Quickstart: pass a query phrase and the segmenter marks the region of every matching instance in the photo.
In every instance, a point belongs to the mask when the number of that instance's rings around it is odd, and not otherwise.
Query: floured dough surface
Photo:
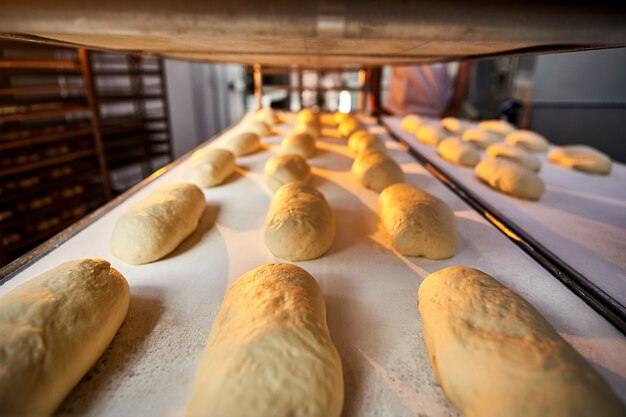
[[[284,153],[291,153],[299,155],[304,158],[310,158],[315,154],[316,146],[316,141],[314,136],[305,132],[293,132],[284,138],[281,143],[281,148]]]
[[[382,152],[386,152],[386,147],[384,141],[379,137],[371,133],[364,129],[360,129],[353,133],[349,138],[348,142],[348,146],[354,155],[357,155],[364,151],[369,150],[376,150]]]
[[[204,195],[197,186],[187,183],[177,183],[163,186],[145,199],[138,202],[119,218],[113,229],[111,240],[111,252],[118,258],[129,264],[143,264],[155,261],[165,256],[175,249],[180,243],[196,229],[200,218],[206,206]]]
[[[450,135],[440,124],[424,123],[416,131],[416,137],[418,141],[427,145],[432,146],[437,146],[439,142]]]
[[[341,136],[345,138],[349,138],[351,134],[360,129],[363,129],[363,127],[356,117],[352,116],[348,116],[338,125],[338,132]]]
[[[504,137],[496,133],[479,128],[469,128],[463,133],[462,138],[464,141],[469,142],[476,146],[480,148],[486,148],[491,145],[495,143],[500,142]]]
[[[471,126],[470,122],[453,117],[446,117],[441,120],[441,124],[444,129],[454,135],[460,136],[466,130]]]
[[[118,330],[128,311],[130,296],[129,287],[125,278],[106,261],[101,259],[81,259],[64,263],[20,285],[0,299],[0,416],[46,416],[52,413],[104,352]]]
[[[541,167],[541,162],[539,158],[526,151],[522,147],[513,145],[509,143],[497,143],[489,146],[486,150],[487,157],[491,159],[501,158],[510,160],[531,170],[534,172],[540,171]]]
[[[187,162],[183,179],[200,187],[212,187],[220,184],[235,171],[236,166],[234,155],[229,151],[223,149],[213,148],[205,148],[198,151],[194,152]]]
[[[298,182],[307,182],[311,175],[311,170],[306,160],[299,155],[293,154],[275,155],[267,161],[264,167],[264,172],[267,184],[270,189],[275,192],[282,186],[289,183]]]
[[[510,123],[504,120],[493,119],[491,120],[486,120],[482,121],[478,124],[478,128],[487,131],[495,133],[503,137],[505,137],[516,129],[516,127]]]
[[[311,135],[314,139],[318,139],[321,135],[321,124],[313,121],[307,122],[299,122],[294,126],[294,132],[299,133],[306,133]]]
[[[423,124],[423,121],[419,115],[414,114],[410,114],[403,117],[401,121],[401,127],[406,131],[412,133],[416,133],[417,129]]]
[[[404,256],[423,256],[430,259],[445,259],[453,256],[457,247],[457,224],[453,211],[442,201],[436,197],[422,190],[403,183],[397,183],[386,188],[380,193],[379,200],[381,221],[394,247]]]
[[[259,121],[263,122],[270,127],[280,123],[281,121],[277,111],[271,108],[267,107],[258,110],[255,114],[255,119]]]
[[[458,165],[473,167],[480,161],[480,154],[476,148],[470,143],[461,140],[460,138],[454,137],[445,139],[438,144],[438,154],[444,159]]]
[[[240,126],[238,126],[236,130],[240,132],[250,132],[254,133],[260,137],[271,136],[273,132],[270,126],[266,122],[259,120],[253,120],[245,122]]]
[[[333,243],[336,229],[334,213],[322,193],[313,187],[302,183],[289,183],[278,189],[271,203],[265,225],[264,237],[266,246],[274,256],[292,261],[300,261],[318,258],[326,252]]]
[[[187,416],[192,417],[296,417],[339,417],[343,407],[344,387],[340,357],[331,339],[326,321],[326,308],[323,294],[315,279],[303,269],[291,264],[274,263],[261,266],[244,274],[230,286],[214,323],[198,367]]]
[[[297,123],[319,123],[320,121],[319,114],[310,109],[301,109],[296,115],[296,119]]]
[[[538,200],[543,194],[545,190],[545,185],[539,176],[530,170],[514,162],[500,158],[495,159],[486,159],[480,162],[475,168],[475,172],[478,177],[493,188],[504,193],[517,197],[533,200]]]
[[[581,171],[605,175],[609,174],[612,168],[612,161],[607,155],[593,148],[582,145],[570,145],[556,148],[549,153],[549,160],[564,167]]]
[[[389,185],[404,181],[405,177],[403,172],[399,165],[391,158],[385,154],[375,150],[367,150],[359,154],[353,163],[351,171],[354,178],[364,186],[377,192],[380,192]]]
[[[547,151],[549,147],[549,143],[545,137],[533,131],[521,129],[517,129],[507,135],[505,139],[508,144],[517,145],[528,151],[535,152],[543,152]]]
[[[418,293],[418,305],[423,327],[423,336],[434,372],[449,401],[467,417],[616,417],[625,415],[626,410],[609,386],[585,360],[582,356],[565,341],[532,305],[488,275],[478,270],[462,266],[452,266],[431,274],[420,285]]]
[[[237,131],[229,135],[221,141],[220,146],[230,152],[235,156],[241,156],[253,153],[259,150],[261,146],[260,135],[252,131]]]

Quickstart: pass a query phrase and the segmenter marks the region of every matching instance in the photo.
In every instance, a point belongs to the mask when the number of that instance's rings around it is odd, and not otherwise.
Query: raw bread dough
[[[505,139],[507,143],[514,145],[518,145],[529,151],[536,152],[544,152],[548,150],[549,144],[545,137],[535,132],[521,129],[517,129],[507,135]]]
[[[605,154],[593,148],[582,145],[570,145],[556,148],[549,153],[549,160],[552,162],[567,168],[588,172],[607,175],[611,172],[612,166],[611,159]]]
[[[263,122],[270,127],[280,123],[280,119],[277,112],[271,108],[267,107],[258,110],[255,115],[255,120]]]
[[[403,171],[395,161],[387,155],[375,150],[366,150],[358,155],[353,163],[351,171],[356,180],[364,186],[377,192],[380,192],[389,185],[400,182],[404,182],[405,178]]]
[[[495,133],[503,137],[507,136],[510,133],[514,131],[517,127],[504,120],[494,119],[492,120],[486,120],[482,121],[478,124],[478,128],[487,131]]]
[[[235,132],[223,139],[219,146],[229,151],[236,156],[241,156],[253,153],[257,151],[261,147],[260,136],[256,133],[249,131],[238,131],[240,132]]]
[[[464,141],[469,142],[480,148],[486,148],[491,145],[495,143],[500,142],[503,138],[502,136],[496,133],[478,128],[471,128],[464,131],[462,138]]]
[[[377,150],[381,152],[386,152],[385,142],[379,137],[371,133],[364,129],[360,129],[353,133],[349,138],[348,142],[348,146],[354,155],[357,155],[362,152],[370,149]]]
[[[0,416],[43,416],[50,415],[94,364],[110,343],[127,314],[130,298],[129,287],[125,278],[106,261],[101,259],[81,259],[64,263],[18,286],[0,299]]]
[[[403,256],[423,256],[430,259],[445,259],[453,256],[457,247],[457,225],[454,213],[443,201],[424,191],[403,183],[398,183],[385,188],[379,196],[379,203],[381,211],[381,221],[390,238],[393,245]]]
[[[544,192],[545,188],[544,184],[540,177],[530,170],[512,161],[501,158],[495,159],[486,159],[482,161],[475,167],[475,171],[478,177],[497,190],[514,196],[532,200],[536,200],[540,198]]]
[[[264,172],[267,184],[270,189],[275,192],[283,185],[295,182],[307,182],[311,175],[311,170],[305,159],[299,155],[293,154],[275,155],[267,161],[264,168]]]
[[[420,116],[415,114],[411,114],[404,116],[401,122],[401,128],[410,133],[415,134],[418,128],[424,123]]]
[[[437,124],[428,123],[424,123],[417,129],[416,133],[416,137],[418,141],[427,145],[433,146],[437,146],[441,140],[450,135],[445,131],[441,125]]]
[[[351,134],[360,129],[364,128],[355,116],[351,116],[346,118],[338,125],[338,132],[341,136],[345,138],[349,138]]]
[[[455,164],[466,166],[473,167],[480,161],[480,154],[476,148],[470,143],[463,141],[457,137],[451,137],[440,142],[438,146],[438,154],[444,159]]]
[[[333,123],[338,126],[339,125],[347,118],[354,117],[352,114],[348,113],[335,112],[333,115]]]
[[[321,135],[321,124],[314,122],[299,122],[295,125],[294,132],[299,133],[307,133],[311,135],[314,139],[318,139]]]
[[[509,143],[497,143],[489,146],[486,150],[487,157],[491,159],[500,158],[508,159],[521,165],[537,173],[541,168],[541,162],[537,157],[526,151],[521,147],[513,145]]]
[[[302,183],[291,183],[283,186],[279,189],[272,200],[265,225],[265,243],[267,247],[274,256],[294,261],[300,261],[318,258],[328,250],[333,242],[335,235],[335,218],[331,208],[323,195],[313,187]]]
[[[565,341],[532,305],[488,275],[478,270],[462,266],[452,266],[431,274],[419,286],[418,303],[423,329],[424,340],[434,372],[448,399],[467,417],[616,417],[626,415],[626,410],[609,386],[575,349]]]
[[[316,148],[316,139],[310,134],[302,132],[294,132],[285,137],[281,142],[281,146],[284,153],[292,153],[297,154],[305,158],[309,158],[314,155]]]
[[[308,123],[312,122],[315,123],[319,123],[319,115],[310,109],[302,109],[297,113],[296,117],[297,123]]]
[[[326,321],[326,311],[323,293],[314,278],[300,267],[289,264],[274,263],[261,266],[244,274],[230,286],[214,323],[198,367],[187,416],[192,417],[340,417],[344,396],[342,368],[339,355],[331,339]]]
[[[212,187],[220,184],[235,171],[236,166],[233,154],[229,151],[223,149],[213,148],[205,148],[193,153],[186,164],[184,179],[200,187]]]
[[[457,135],[462,135],[463,132],[470,127],[470,123],[466,121],[453,117],[446,117],[441,120],[441,124],[444,129],[452,134]]]
[[[155,261],[170,253],[188,236],[196,229],[200,218],[206,206],[204,195],[197,186],[187,183],[168,184],[157,190],[147,198],[138,202],[127,212],[120,217],[114,227],[111,239],[111,252],[118,258],[130,264],[143,264]]]
[[[254,133],[260,137],[271,136],[273,132],[269,125],[263,121],[257,120],[254,120],[245,122],[236,129],[239,131],[246,132],[250,132]]]

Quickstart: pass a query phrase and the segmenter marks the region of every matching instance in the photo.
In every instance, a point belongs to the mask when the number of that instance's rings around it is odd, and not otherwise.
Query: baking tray
[[[408,182],[440,197],[450,205],[459,220],[460,246],[455,257],[442,261],[403,257],[390,248],[380,228],[377,212],[377,193],[363,188],[349,175],[352,162],[344,140],[328,137],[320,139],[317,155],[309,160],[314,174],[312,182],[327,198],[337,218],[337,236],[329,252],[317,260],[296,263],[316,277],[325,295],[329,328],[343,362],[345,385],[344,416],[460,416],[446,400],[432,372],[424,346],[416,300],[418,284],[430,273],[451,265],[469,265],[489,273],[527,299],[597,370],[626,401],[626,340],[621,333],[551,275],[422,167],[401,145],[385,134],[385,130],[369,119],[371,130],[384,136],[391,156],[403,166]],[[276,261],[263,245],[263,225],[271,197],[262,174],[264,162],[276,152],[281,135],[265,138],[265,150],[237,159],[238,171],[222,186],[204,190],[208,207],[197,230],[176,250],[160,262],[132,267],[112,257],[108,246],[114,221],[130,206],[164,184],[180,180],[186,156],[104,208],[77,232],[68,233],[68,238],[40,248],[37,256],[0,271],[0,276],[6,275],[0,294],[62,262],[83,257],[107,258],[126,276],[132,289],[129,315],[104,355],[71,393],[56,414],[62,416],[184,416],[197,364],[227,286],[243,273],[264,263]],[[290,125],[280,125],[280,132],[289,131]]]

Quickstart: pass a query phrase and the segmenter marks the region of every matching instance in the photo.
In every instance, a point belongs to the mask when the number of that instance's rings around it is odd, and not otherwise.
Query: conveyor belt
[[[407,182],[434,194],[451,206],[459,222],[460,243],[457,254],[451,259],[440,261],[404,257],[390,249],[378,223],[377,194],[358,185],[350,175],[351,160],[344,139],[321,138],[318,153],[309,162],[314,167],[312,183],[326,196],[337,217],[337,237],[329,252],[315,261],[297,262],[317,279],[326,297],[328,325],[342,359],[346,386],[344,416],[459,416],[443,396],[430,367],[421,334],[421,326],[416,305],[417,288],[427,274],[451,265],[467,265],[486,271],[527,299],[597,370],[626,402],[626,337],[501,234],[479,214],[439,182],[396,142],[386,137],[389,154],[400,163],[407,176]],[[197,231],[170,256],[149,265],[129,266],[114,258],[108,250],[111,228],[122,212],[163,184],[181,180],[184,158],[106,207],[78,232],[40,250],[39,256],[21,265],[0,288],[1,295],[28,279],[64,261],[82,257],[108,258],[127,278],[131,287],[131,302],[128,317],[106,353],[60,407],[58,415],[112,416],[127,415],[180,416],[184,414],[197,363],[228,284],[247,270],[275,260],[263,245],[263,225],[271,197],[261,171],[266,160],[276,152],[281,135],[265,138],[266,150],[238,159],[239,171],[222,186],[205,190],[208,208]],[[384,133],[380,126],[371,125],[374,132]],[[2,269],[0,277],[14,267]]]

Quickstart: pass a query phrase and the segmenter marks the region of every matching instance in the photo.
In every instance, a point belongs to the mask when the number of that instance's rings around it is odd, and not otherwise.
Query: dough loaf
[[[307,182],[311,175],[311,170],[305,159],[299,155],[293,154],[285,154],[272,157],[265,163],[264,172],[268,187],[275,192],[282,186],[289,183],[298,182]]]
[[[363,129],[363,127],[356,117],[350,116],[344,119],[338,126],[338,132],[341,136],[345,138],[349,138],[351,134],[360,129]]]
[[[417,130],[423,123],[421,117],[415,114],[410,114],[403,117],[401,121],[401,128],[410,133],[415,134]]]
[[[457,135],[461,135],[470,126],[469,122],[453,117],[446,117],[441,120],[441,124],[444,129],[452,134]]]
[[[270,127],[280,123],[280,119],[277,112],[271,108],[263,108],[258,110],[255,114],[255,119],[259,121],[263,122]]]
[[[503,137],[507,135],[515,130],[515,126],[504,120],[495,119],[491,120],[486,120],[482,121],[478,124],[478,128],[487,131],[495,133]]]
[[[344,392],[341,360],[331,339],[326,321],[326,311],[323,293],[314,278],[303,269],[291,264],[275,263],[261,266],[244,274],[230,286],[214,323],[198,367],[187,416],[194,417],[339,417],[342,411]]]
[[[200,218],[206,206],[204,195],[198,187],[192,184],[183,183],[165,185],[143,200],[138,202],[127,212],[120,217],[114,227],[111,239],[111,252],[118,258],[130,264],[143,264],[155,261],[165,256],[175,249],[180,243],[196,229]]]
[[[235,132],[225,138],[220,144],[221,147],[227,150],[236,156],[242,156],[256,152],[261,146],[260,137],[258,134],[251,131],[238,131],[240,132]]]
[[[274,133],[271,128],[268,124],[263,121],[257,120],[250,121],[244,122],[241,126],[236,129],[239,131],[246,132],[250,132],[254,133],[260,137],[270,136]]]
[[[18,286],[0,299],[0,416],[44,416],[52,414],[74,387],[96,362],[110,343],[127,314],[130,297],[129,287],[125,278],[106,261],[101,259],[81,259],[64,263]]]
[[[358,155],[353,163],[351,171],[354,178],[364,186],[377,192],[381,192],[386,187],[395,183],[404,182],[405,178],[403,171],[397,163],[391,158],[385,154],[375,150],[366,150]]]
[[[339,125],[347,118],[354,117],[352,114],[348,113],[335,112],[333,115],[333,123],[338,126]]]
[[[503,137],[496,133],[478,128],[470,128],[463,133],[462,138],[464,141],[469,142],[480,148],[486,148],[493,144],[501,141]]]
[[[266,221],[264,236],[266,246],[274,256],[294,261],[302,261],[318,258],[328,250],[332,244],[335,236],[335,218],[331,208],[322,194],[313,187],[302,183],[291,183],[283,186],[279,189],[272,200]]]
[[[194,153],[187,162],[184,177],[185,180],[200,187],[212,187],[220,184],[234,172],[236,167],[234,155],[229,151],[223,149],[213,148],[204,148]]]
[[[499,158],[495,159],[486,159],[480,162],[475,168],[476,175],[493,188],[504,193],[517,197],[534,200],[538,200],[544,192],[545,188],[544,184],[540,177],[530,170],[509,160]]]
[[[453,256],[457,247],[457,225],[454,213],[443,201],[424,191],[403,183],[391,185],[383,190],[379,197],[381,221],[390,238],[393,245],[403,256],[423,256],[430,259],[445,259]]]
[[[509,143],[497,143],[489,146],[486,150],[487,157],[491,159],[502,158],[510,160],[531,170],[537,173],[541,168],[541,162],[537,157],[526,151],[521,147],[513,145]]]
[[[480,154],[476,148],[470,143],[461,140],[460,138],[454,137],[445,139],[438,144],[438,154],[444,159],[455,164],[466,166],[473,167],[480,161]]]
[[[416,132],[416,137],[418,141],[427,145],[432,146],[437,146],[441,140],[450,135],[445,131],[441,125],[437,124],[431,124],[425,123],[418,128]]]
[[[315,138],[313,139],[318,139],[321,135],[321,124],[314,122],[299,122],[295,125],[294,132],[299,133],[305,133],[309,134]]]
[[[314,123],[319,124],[319,115],[312,110],[310,109],[302,109],[297,113],[296,118],[297,123]]]
[[[357,155],[366,150],[371,150],[369,149],[377,150],[381,152],[386,152],[385,142],[379,137],[371,133],[364,129],[361,129],[351,134],[348,141],[348,146],[354,155]]]
[[[556,148],[549,153],[549,160],[552,162],[567,168],[593,173],[606,175],[610,173],[612,168],[612,163],[610,158],[605,154],[593,148],[582,145],[570,145]]]
[[[537,133],[527,130],[517,129],[507,135],[505,139],[507,143],[520,146],[525,149],[532,152],[544,152],[548,150],[549,144],[545,137]]]
[[[316,146],[316,139],[310,134],[302,132],[295,132],[286,136],[281,142],[281,146],[284,153],[291,153],[299,155],[305,158],[310,158],[315,154]]]
[[[462,266],[452,266],[431,274],[419,286],[418,303],[423,329],[424,340],[434,372],[449,401],[467,417],[616,417],[626,415],[626,410],[609,386],[586,361],[583,357],[564,340],[533,306],[490,276],[478,270]]]

